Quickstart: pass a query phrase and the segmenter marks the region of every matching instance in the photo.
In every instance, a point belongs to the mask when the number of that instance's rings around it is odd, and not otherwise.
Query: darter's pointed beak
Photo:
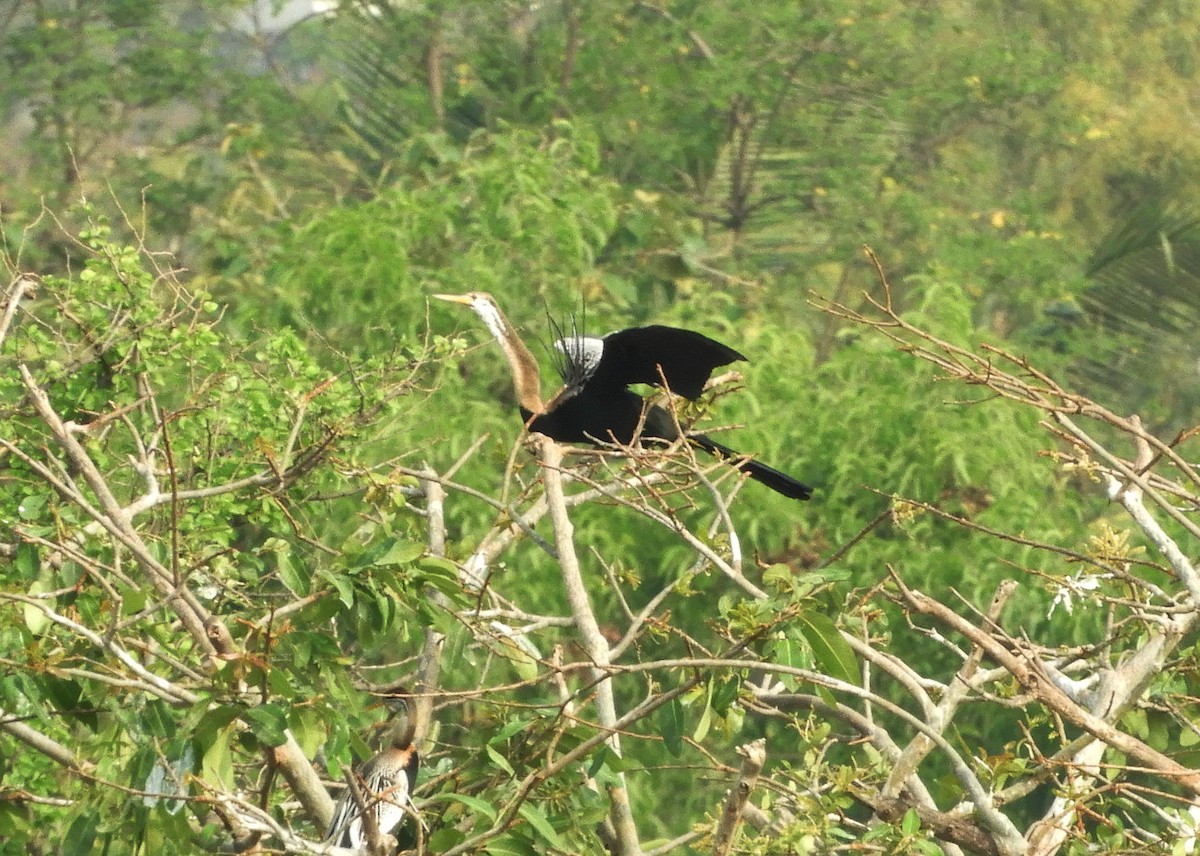
[[[466,305],[471,305],[471,299],[470,295],[441,294],[432,294],[431,296],[439,300]]]

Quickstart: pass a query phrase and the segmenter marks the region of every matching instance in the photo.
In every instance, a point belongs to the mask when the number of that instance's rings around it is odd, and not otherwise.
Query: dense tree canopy
[[[1182,3],[815,2],[750,9],[736,2],[338,3],[321,12],[247,0],[17,0],[0,11],[3,309],[0,319],[0,841],[29,853],[319,852],[333,803],[376,747],[384,696],[406,696],[423,762],[414,796],[421,818],[367,849],[429,853],[980,853],[1193,852],[1200,819],[1195,627],[1200,613],[1197,341],[1200,149],[1191,128],[1200,12]],[[803,507],[683,449],[574,450],[523,433],[504,359],[475,318],[427,300],[432,292],[492,292],[547,367],[552,328],[572,316],[594,333],[651,321],[700,330],[750,357],[679,416],[818,487]]]

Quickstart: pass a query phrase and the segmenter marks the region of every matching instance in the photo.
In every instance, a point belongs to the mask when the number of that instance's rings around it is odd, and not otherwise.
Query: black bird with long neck
[[[368,812],[379,835],[395,835],[408,815],[420,818],[412,798],[420,763],[414,740],[416,728],[415,717],[411,715],[406,701],[397,698],[392,705],[393,710],[387,728],[383,748],[357,771],[358,794],[346,790],[339,798],[323,842],[343,847],[361,848],[370,843],[364,812]]]
[[[738,352],[702,334],[688,330],[659,325],[629,328],[598,337],[576,335],[560,339],[553,344],[562,356],[560,366],[564,387],[548,401],[542,401],[538,363],[488,293],[475,292],[461,295],[436,294],[435,298],[468,306],[476,312],[503,349],[511,369],[520,412],[529,430],[566,443],[632,443],[637,436],[672,441],[680,438],[675,418],[661,406],[647,403],[628,386],[639,383],[663,387],[690,400],[698,399],[715,368],[747,359]],[[719,457],[729,459],[746,475],[788,498],[808,500],[812,488],[780,471],[744,456],[701,433],[684,432],[689,442]]]

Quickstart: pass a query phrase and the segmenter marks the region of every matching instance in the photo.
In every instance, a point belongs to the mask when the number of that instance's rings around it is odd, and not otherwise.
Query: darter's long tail
[[[800,500],[809,500],[813,491],[811,487],[782,472],[754,459],[747,459],[734,450],[715,441],[703,434],[690,434],[687,438],[696,445],[713,455],[723,459],[728,459],[751,478],[763,484],[767,487],[789,498]]]

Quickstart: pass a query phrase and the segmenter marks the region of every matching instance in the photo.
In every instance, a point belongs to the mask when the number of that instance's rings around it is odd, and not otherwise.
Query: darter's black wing
[[[584,385],[585,389],[610,392],[638,383],[662,386],[664,377],[667,386],[672,392],[693,400],[698,398],[715,368],[747,358],[733,349],[697,332],[660,325],[651,325],[612,332],[603,338],[603,351],[598,366]]]
[[[642,421],[643,401],[640,396],[623,386],[615,387],[604,385],[594,386],[589,383],[580,388],[566,388],[552,401],[547,413],[528,417],[530,430],[544,434],[560,442],[579,443],[595,442],[628,444],[633,440]]]

